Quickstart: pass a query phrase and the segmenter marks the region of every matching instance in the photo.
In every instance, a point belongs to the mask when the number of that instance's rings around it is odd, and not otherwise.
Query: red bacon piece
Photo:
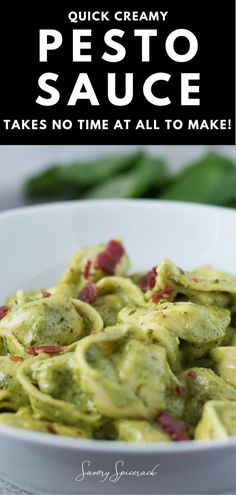
[[[11,360],[14,362],[20,362],[24,360],[25,359],[21,356],[15,355],[11,355],[10,357],[10,361]]]
[[[97,294],[97,289],[96,285],[92,283],[87,283],[83,288],[79,296],[79,299],[86,303],[91,304],[96,300]]]
[[[89,279],[91,267],[92,266],[92,262],[91,260],[87,260],[84,271],[84,277],[87,281],[88,277]]]
[[[4,305],[5,306],[0,306],[0,320],[6,316],[10,309],[8,306]]]
[[[99,253],[96,259],[95,268],[101,270],[108,275],[114,275],[117,262],[114,262],[105,251],[101,251],[103,252]]]
[[[176,394],[180,397],[184,397],[185,393],[185,390],[183,386],[179,385],[176,387]]]
[[[123,246],[120,242],[115,240],[110,240],[112,241],[109,241],[104,250],[99,253],[96,259],[95,264],[95,268],[101,270],[108,275],[114,275],[116,267],[118,263],[124,254],[125,251]]]
[[[124,255],[125,251],[123,246],[119,241],[115,240],[110,240],[107,244],[106,248],[105,249],[107,253],[113,261],[118,262],[119,262],[123,255]]]
[[[156,280],[157,274],[157,268],[155,267],[154,266],[151,270],[144,275],[138,280],[138,284],[143,292],[146,292],[147,290],[151,290],[154,288]]]
[[[48,423],[47,425],[47,429],[48,433],[53,434],[57,434],[57,430],[56,432],[54,425],[52,423]]]
[[[162,412],[157,416],[157,420],[165,432],[170,436],[173,441],[179,441],[190,440],[190,437],[188,433],[188,428],[186,424],[181,421],[177,420],[170,415],[166,412]]]
[[[45,298],[47,298],[51,296],[51,293],[46,290],[42,290],[42,296]]]
[[[148,281],[150,273],[149,271],[148,273],[147,273],[141,277],[139,278],[137,282],[142,291],[145,292],[148,290]]]
[[[147,284],[149,290],[152,290],[154,288],[156,280],[157,275],[157,271],[156,267],[153,267],[149,273]]]
[[[193,370],[189,370],[187,373],[187,375],[190,379],[195,380],[197,377],[197,373]]]
[[[33,345],[35,346],[31,346],[25,350],[30,354],[37,355],[41,353],[53,354],[57,354],[62,352],[64,351],[64,347],[57,345]]]
[[[168,299],[169,296],[173,290],[171,287],[167,287],[165,288],[157,293],[158,294],[154,294],[150,299],[150,301],[154,303],[157,302],[162,299]]]

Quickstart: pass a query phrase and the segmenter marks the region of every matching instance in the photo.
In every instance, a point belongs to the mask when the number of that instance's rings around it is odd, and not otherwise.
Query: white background
[[[0,210],[24,205],[23,186],[25,179],[33,174],[54,163],[66,163],[71,160],[95,158],[116,153],[126,153],[138,149],[146,149],[152,154],[161,155],[165,157],[173,170],[178,170],[184,165],[188,163],[202,154],[207,150],[214,149],[229,155],[236,159],[236,148],[233,146],[214,146],[210,147],[202,146],[144,146],[140,147],[136,146],[56,146],[52,145],[48,146],[23,146],[0,146]]]

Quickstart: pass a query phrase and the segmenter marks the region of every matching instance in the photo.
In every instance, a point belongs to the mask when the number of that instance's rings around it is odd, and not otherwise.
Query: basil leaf
[[[159,198],[177,200],[216,204],[225,204],[234,198],[236,198],[235,194],[236,188],[236,172],[235,163],[228,158],[215,153],[209,153],[195,163],[191,164],[174,177],[170,183],[159,193]]]
[[[129,172],[118,175],[89,190],[83,197],[86,198],[92,198],[96,199],[103,198],[135,198],[151,196],[154,188],[154,194],[159,186],[163,185],[167,178],[167,171],[165,163],[162,160],[153,158],[146,156],[140,156],[140,157],[135,168]]]

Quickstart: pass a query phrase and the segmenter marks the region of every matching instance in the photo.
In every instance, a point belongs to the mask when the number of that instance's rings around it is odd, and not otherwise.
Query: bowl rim
[[[193,452],[198,452],[208,450],[216,450],[224,448],[236,448],[236,437],[219,440],[198,440],[175,442],[129,442],[73,438],[34,431],[27,430],[3,425],[0,425],[0,436],[8,437],[14,440],[19,440],[36,445],[64,448],[72,450],[80,450],[101,452],[105,452],[143,455],[144,453],[155,454],[171,454]],[[200,210],[203,214],[206,210],[210,212],[235,217],[236,211],[226,207],[217,206],[180,201],[148,199],[106,199],[102,200],[92,199],[88,200],[82,200],[62,201],[45,203],[37,205],[29,205],[17,208],[10,209],[0,212],[0,221],[16,217],[20,217],[50,210],[54,211],[63,209],[72,210],[76,208],[117,206],[121,205],[134,206],[132,205],[163,206],[169,208]]]
[[[236,210],[228,207],[194,202],[159,199],[140,199],[131,198],[127,199],[79,199],[64,201],[47,202],[45,203],[33,205],[26,205],[1,211],[0,212],[0,221],[5,218],[9,217],[28,215],[40,212],[46,210],[68,209],[69,210],[77,207],[81,208],[92,207],[100,207],[125,205],[129,206],[133,205],[154,206],[164,206],[168,208],[173,208],[198,210],[204,212],[205,210],[216,213],[217,211],[222,214],[226,214],[232,216],[236,215]]]
[[[196,440],[176,442],[131,442],[87,439],[83,439],[52,434],[26,430],[8,426],[0,425],[0,435],[14,440],[19,440],[29,444],[51,447],[55,447],[60,449],[92,451],[97,452],[106,452],[120,454],[132,454],[143,455],[143,453],[156,454],[169,454],[198,452],[232,448],[236,448],[236,438],[233,437],[222,440]]]

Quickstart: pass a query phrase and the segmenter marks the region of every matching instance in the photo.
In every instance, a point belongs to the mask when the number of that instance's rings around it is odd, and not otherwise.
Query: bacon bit
[[[124,254],[125,251],[124,248],[120,242],[115,240],[110,240],[112,241],[109,241],[104,250],[99,253],[96,259],[95,264],[95,268],[101,270],[105,273],[109,275],[114,275],[116,266]]]
[[[185,393],[185,390],[183,386],[178,385],[176,388],[176,394],[181,397],[184,397]]]
[[[154,288],[156,280],[157,275],[157,271],[156,267],[153,267],[149,273],[148,282],[148,289],[151,290]]]
[[[162,412],[157,416],[157,420],[165,432],[170,436],[173,441],[181,441],[190,440],[190,437],[188,433],[188,428],[186,424],[181,421],[175,419],[166,412]]]
[[[113,261],[118,262],[119,262],[123,255],[124,255],[125,251],[123,246],[119,241],[115,240],[110,240],[107,244],[106,249],[105,249],[107,253]]]
[[[54,425],[50,423],[48,423],[47,428],[48,433],[55,434],[57,434],[57,430],[56,432]]]
[[[14,361],[12,362],[17,362],[24,361],[24,358],[21,356],[15,355],[11,355],[10,358],[10,360]]]
[[[88,283],[88,284],[84,286],[79,296],[79,299],[89,304],[93,304],[96,299],[98,291],[96,285],[92,283]]]
[[[41,353],[53,354],[57,354],[62,352],[64,351],[64,347],[57,345],[35,345],[36,346],[31,346],[25,350],[30,354],[37,355]]]
[[[114,275],[116,266],[117,263],[113,261],[105,251],[104,251],[100,253],[99,253],[96,259],[95,268],[101,270],[108,275]]]
[[[89,279],[91,267],[92,266],[92,262],[91,260],[87,260],[84,271],[84,277],[86,280]]]
[[[150,298],[150,301],[154,303],[158,302],[161,298],[159,295],[159,293],[154,295]]]
[[[198,375],[197,374],[194,370],[190,370],[187,372],[187,376],[191,379],[194,380],[196,379]]]
[[[156,267],[153,267],[151,271],[150,271],[144,275],[138,280],[138,284],[142,291],[145,292],[148,290],[152,290],[154,288],[157,274],[157,270]]]
[[[198,277],[193,277],[192,280],[197,283],[201,281],[200,280]]]
[[[139,278],[137,282],[142,291],[145,292],[148,290],[148,283],[149,277],[151,272],[149,272]]]
[[[0,320],[5,317],[8,313],[10,309],[11,308],[5,305],[4,306],[0,306]]]
[[[168,299],[169,297],[169,296],[173,290],[171,287],[167,287],[165,288],[157,293],[158,294],[154,294],[150,299],[150,301],[154,303],[157,302],[162,299]]]
[[[47,298],[51,296],[51,293],[46,290],[42,290],[42,296],[45,298]]]

